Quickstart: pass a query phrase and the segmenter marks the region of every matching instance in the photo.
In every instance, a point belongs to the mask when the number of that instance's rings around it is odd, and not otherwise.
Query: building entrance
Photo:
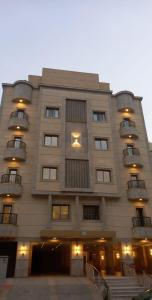
[[[32,260],[31,273],[32,275],[36,275],[63,274],[67,274],[67,276],[70,272],[70,245],[66,244],[58,243],[52,244],[54,243],[45,243],[47,244],[41,243],[43,244],[34,245],[33,247],[32,256]]]

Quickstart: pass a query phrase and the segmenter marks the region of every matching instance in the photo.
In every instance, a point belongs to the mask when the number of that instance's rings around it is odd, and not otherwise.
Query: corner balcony
[[[22,191],[21,180],[21,176],[16,174],[5,174],[1,176],[0,189],[0,196],[8,196],[17,197],[21,196]]]
[[[7,214],[9,213],[0,213],[0,238],[8,238],[6,239],[10,238],[13,239],[11,238],[16,238],[17,236],[17,214],[11,213]]]
[[[146,188],[144,180],[131,180],[129,181],[128,182],[128,199],[131,200],[138,200],[136,201],[140,200],[140,201],[144,200],[148,200],[148,197]]]
[[[8,141],[6,150],[5,151],[4,155],[4,159],[10,161],[25,161],[26,159],[26,145],[25,143],[21,141],[11,140],[12,141]]]
[[[133,217],[132,219],[133,227],[132,231],[133,233],[133,237],[138,239],[139,237],[139,239],[143,238],[143,239],[147,238],[151,238],[152,236],[152,224],[151,219],[150,217],[146,217],[142,216],[144,217]]]
[[[133,113],[134,111],[134,96],[131,92],[127,91],[124,91],[117,93],[117,103],[118,111],[128,113]]]
[[[32,95],[32,85],[27,81],[19,80],[21,81],[16,81],[14,85],[13,97],[12,101],[15,102],[20,103],[24,103],[28,104],[31,103]]]
[[[135,167],[142,168],[143,166],[141,162],[140,155],[140,153],[138,149],[136,148],[126,148],[128,149],[124,149],[123,151],[124,159],[123,157],[124,165],[127,167]]]
[[[122,121],[120,124],[120,136],[123,138],[137,139],[138,137],[137,128],[136,130],[135,122],[131,121]]]
[[[17,111],[15,111],[11,113],[8,126],[9,129],[18,130],[28,130],[29,127],[28,116],[25,112],[21,114]]]

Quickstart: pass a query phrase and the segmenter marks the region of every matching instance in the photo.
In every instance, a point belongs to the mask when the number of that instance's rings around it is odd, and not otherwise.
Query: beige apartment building
[[[97,74],[67,71],[43,68],[42,76],[29,75],[28,81],[19,80],[12,84],[4,82],[0,116],[0,256],[8,256],[7,277],[21,277],[33,275],[58,274],[67,274],[77,276],[85,274],[85,262],[91,262],[104,274],[126,274],[128,264],[139,273],[143,269],[148,272],[152,272],[152,173],[150,159],[150,154],[141,103],[142,98],[135,96],[131,91],[122,91],[114,95],[108,83],[100,82]]]

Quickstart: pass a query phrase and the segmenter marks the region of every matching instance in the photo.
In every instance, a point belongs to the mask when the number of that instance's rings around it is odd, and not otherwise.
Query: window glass
[[[52,208],[52,219],[55,220],[64,220],[69,219],[69,205],[53,205]]]
[[[46,117],[49,118],[59,118],[59,108],[49,107],[47,107],[46,110]]]
[[[16,179],[17,169],[9,169],[9,176],[10,174],[9,178],[9,182],[15,183]]]
[[[99,206],[95,205],[84,205],[83,208],[83,219],[86,220],[99,220]]]
[[[58,145],[58,136],[49,135],[45,135],[44,140],[44,145],[46,146],[50,146],[57,147]]]
[[[24,110],[17,110],[17,116],[19,119],[23,119],[24,117]]]
[[[100,122],[105,122],[106,120],[106,116],[105,112],[98,112],[94,111],[93,114],[93,121]]]
[[[97,181],[103,183],[107,183],[111,182],[111,171],[109,170],[98,170],[96,171],[97,175]]]
[[[22,137],[19,136],[15,136],[14,139],[14,147],[16,148],[20,148],[20,142],[22,141]]]
[[[45,180],[56,180],[57,176],[57,168],[45,167],[43,168],[42,179]]]
[[[107,139],[95,138],[95,148],[98,150],[107,150],[108,148],[108,140]]]

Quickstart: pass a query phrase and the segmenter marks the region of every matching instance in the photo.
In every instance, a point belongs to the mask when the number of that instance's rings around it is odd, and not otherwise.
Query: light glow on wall
[[[80,148],[81,147],[81,143],[80,140],[81,134],[78,132],[72,132],[71,135],[71,141],[72,147],[76,148]]]

